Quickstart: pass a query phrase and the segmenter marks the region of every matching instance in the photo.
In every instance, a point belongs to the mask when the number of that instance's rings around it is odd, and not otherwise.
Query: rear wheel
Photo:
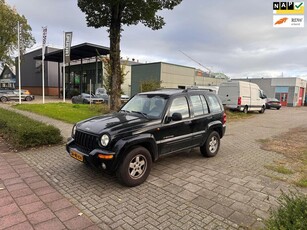
[[[8,100],[8,98],[3,96],[3,97],[0,98],[1,102],[7,102]]]
[[[201,154],[206,157],[213,157],[218,153],[220,145],[220,136],[217,131],[212,131],[214,132],[211,132],[204,145],[200,147]]]
[[[117,176],[121,183],[127,186],[131,187],[139,185],[143,183],[147,178],[150,172],[152,164],[152,160],[151,156],[149,152],[146,148],[142,147],[137,147],[131,150],[130,150],[126,156],[123,160],[120,166],[117,171]]]
[[[248,112],[248,106],[245,106],[243,110],[243,113],[247,114]]]

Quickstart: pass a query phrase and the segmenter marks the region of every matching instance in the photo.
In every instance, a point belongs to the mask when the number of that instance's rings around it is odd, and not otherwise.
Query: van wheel
[[[218,153],[220,145],[220,137],[218,133],[219,132],[214,131],[212,132],[211,132],[206,141],[204,145],[200,147],[201,154],[205,157],[213,157]]]
[[[248,112],[248,106],[245,106],[243,110],[243,113],[247,114]]]
[[[131,187],[139,185],[143,183],[147,178],[151,170],[152,162],[151,154],[149,152],[146,148],[142,147],[136,147],[128,152],[128,153],[122,162],[117,171],[117,176],[121,183],[127,186]]]
[[[263,105],[261,109],[259,112],[260,113],[264,113],[265,111],[265,109]]]

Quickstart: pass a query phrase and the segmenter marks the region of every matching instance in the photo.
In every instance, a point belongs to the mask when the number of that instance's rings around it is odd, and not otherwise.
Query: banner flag
[[[65,39],[64,50],[64,54],[65,60],[62,62],[65,62],[65,64],[70,62],[70,53],[72,38],[72,32],[65,32]]]
[[[47,35],[47,26],[43,27],[42,26],[43,31],[43,35],[42,46],[42,55],[44,61],[45,58],[45,50]]]

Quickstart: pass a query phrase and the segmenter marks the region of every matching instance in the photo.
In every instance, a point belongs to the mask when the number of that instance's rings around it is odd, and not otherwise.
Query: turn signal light
[[[98,158],[103,159],[113,159],[113,155],[99,154],[98,153]]]

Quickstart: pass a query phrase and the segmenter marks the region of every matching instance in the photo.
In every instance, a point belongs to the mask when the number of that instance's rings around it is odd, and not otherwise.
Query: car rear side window
[[[172,116],[174,112],[175,113],[181,113],[183,119],[186,118],[188,118],[190,116],[189,113],[189,109],[187,101],[185,97],[178,97],[173,100],[171,106],[170,105],[169,115]]]
[[[205,100],[203,95],[192,95],[190,98],[192,103],[194,112],[194,116],[198,116],[209,113],[208,112],[208,109],[207,104]]]
[[[221,106],[217,98],[213,95],[207,95],[208,99],[208,102],[211,114],[212,113],[221,112],[222,110]]]

